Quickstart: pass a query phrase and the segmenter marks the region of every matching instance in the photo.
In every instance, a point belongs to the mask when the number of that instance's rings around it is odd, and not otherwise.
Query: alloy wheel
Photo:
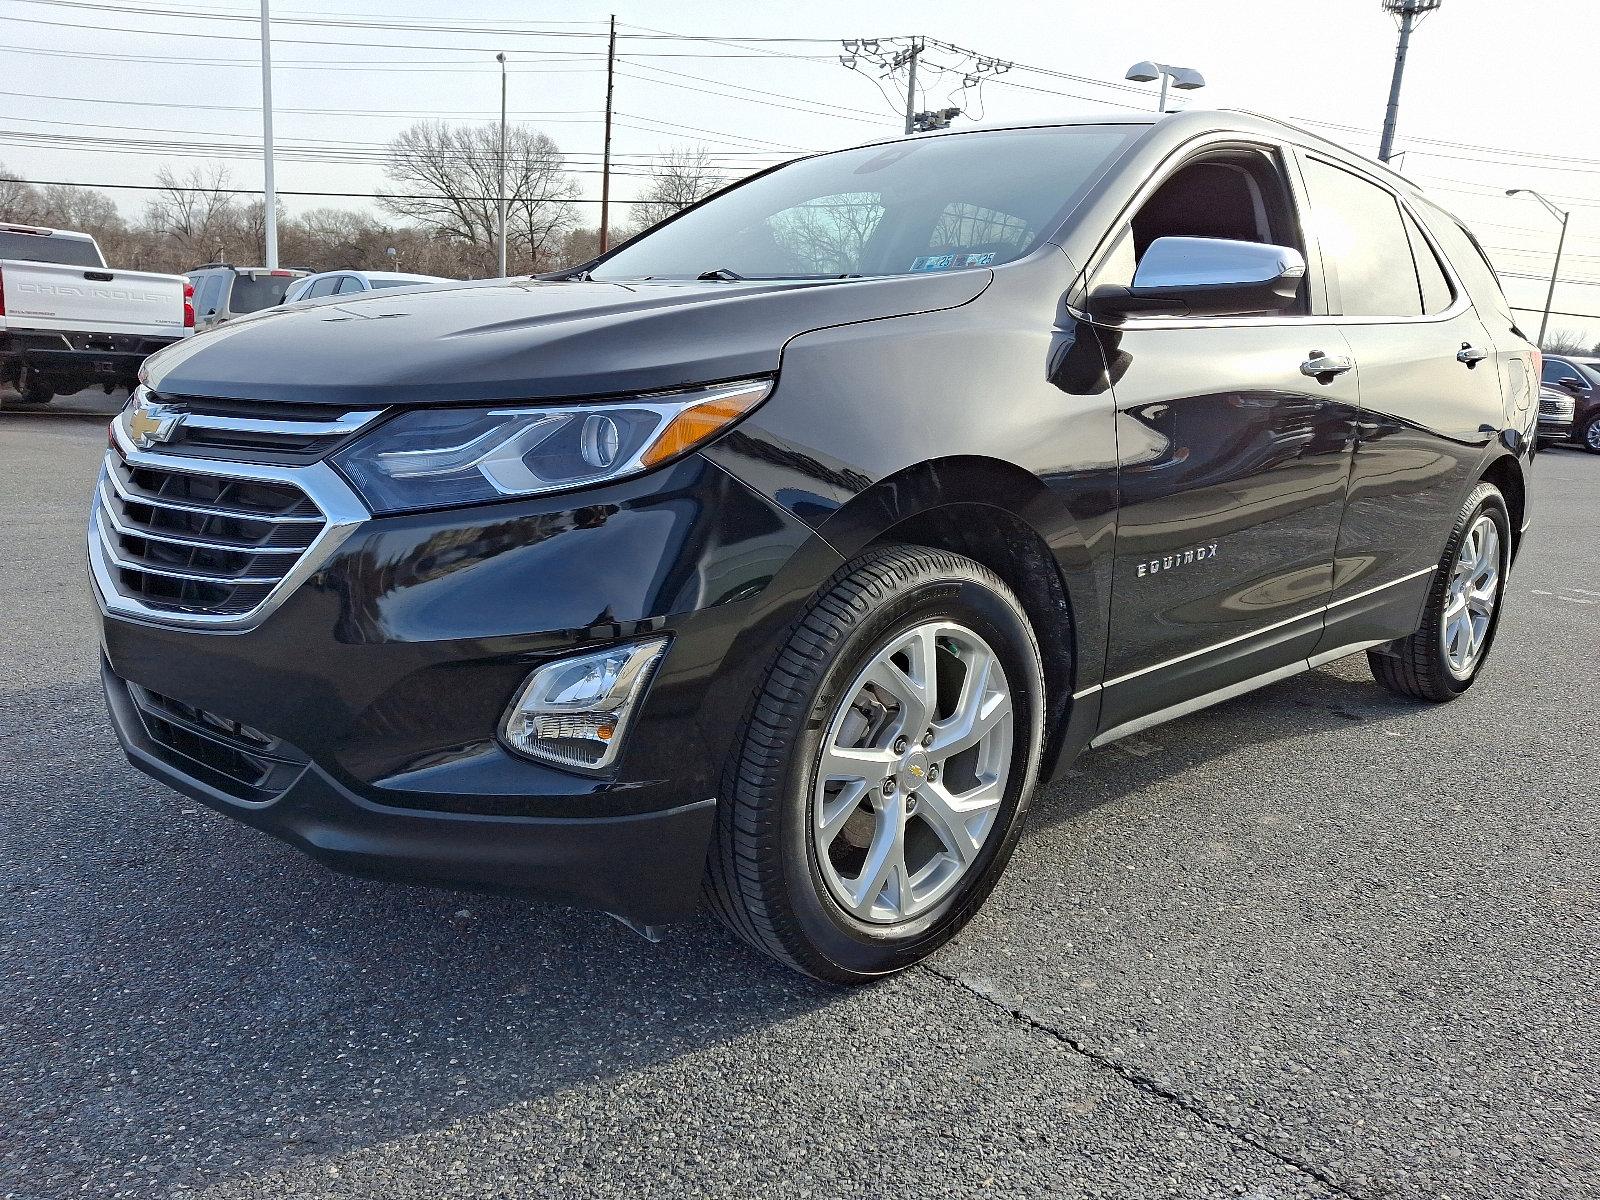
[[[993,649],[974,631],[951,621],[931,621],[898,633],[880,647],[845,692],[825,731],[813,788],[812,831],[816,860],[832,898],[856,919],[877,924],[896,924],[925,912],[945,898],[970,871],[994,828],[1004,799],[1012,762],[1013,700],[1005,671]]]
[[[1593,452],[1600,453],[1600,418],[1590,420],[1584,431],[1584,441],[1587,448]]]
[[[1441,619],[1441,633],[1446,658],[1452,674],[1459,679],[1469,678],[1482,654],[1492,622],[1499,591],[1501,560],[1501,537],[1498,525],[1489,514],[1479,514],[1469,528],[1458,550]]]

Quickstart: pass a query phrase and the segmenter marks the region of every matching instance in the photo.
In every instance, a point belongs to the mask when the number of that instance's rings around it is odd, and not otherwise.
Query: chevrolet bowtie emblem
[[[175,436],[184,419],[183,412],[141,399],[129,410],[126,423],[128,434],[137,448],[146,450],[169,441]]]

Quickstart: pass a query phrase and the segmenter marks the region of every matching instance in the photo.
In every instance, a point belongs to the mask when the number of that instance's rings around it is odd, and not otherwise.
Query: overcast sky
[[[1155,90],[1120,83],[1128,65],[1144,57],[1201,70],[1209,86],[1182,99],[1194,107],[1242,107],[1300,121],[1364,153],[1375,153],[1393,59],[1396,26],[1377,0],[984,0],[980,3],[708,0],[539,3],[526,0],[276,0],[274,42],[279,187],[286,191],[372,193],[382,183],[378,148],[409,122],[426,115],[485,120],[498,116],[497,49],[510,54],[509,105],[515,118],[547,131],[566,152],[590,199],[597,196],[605,85],[603,37],[605,18],[615,11],[620,28],[614,147],[619,172],[643,170],[650,156],[683,144],[704,144],[731,167],[760,165],[797,150],[840,146],[899,132],[894,85],[838,65],[836,38],[924,34],[1020,65],[961,98],[958,76],[926,69],[923,108],[959,101],[987,121],[1154,106]],[[1555,309],[1600,316],[1600,142],[1595,65],[1600,29],[1595,0],[1445,0],[1414,35],[1397,139],[1402,169],[1473,226],[1496,260],[1515,305],[1542,306],[1558,225],[1532,198],[1505,198],[1505,187],[1536,187],[1573,213]],[[227,164],[236,186],[260,186],[258,33],[246,0],[0,0],[0,161],[25,178],[93,184],[149,184],[160,165]],[[367,204],[365,199],[285,197],[291,212],[319,204]],[[1555,316],[1551,325],[1600,336],[1600,321]],[[434,29],[351,27],[343,22],[421,23]],[[651,31],[725,39],[689,41],[640,36]],[[958,62],[950,53],[929,49],[929,68]],[[142,203],[137,191],[115,192],[126,212]],[[637,184],[625,175],[614,193],[628,198]],[[737,43],[740,38],[825,40]],[[1562,69],[1561,47],[1572,46],[1571,67]]]

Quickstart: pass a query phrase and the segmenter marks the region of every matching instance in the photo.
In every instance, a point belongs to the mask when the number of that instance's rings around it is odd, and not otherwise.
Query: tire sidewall
[[[1036,780],[1043,724],[1044,690],[1037,646],[1030,625],[1016,603],[975,576],[931,575],[909,583],[848,630],[814,687],[783,772],[781,853],[784,888],[807,940],[835,966],[856,975],[887,974],[919,959],[953,936],[987,897],[1015,847]],[[821,873],[812,834],[815,777],[821,748],[842,695],[885,641],[916,625],[943,618],[964,625],[987,641],[1003,666],[1012,695],[1014,730],[1011,767],[1006,793],[990,835],[969,871],[946,898],[923,914],[894,925],[867,924],[847,913],[833,898]]]
[[[1491,653],[1498,630],[1507,589],[1512,545],[1509,512],[1501,492],[1491,484],[1482,484],[1475,490],[1452,532],[1429,605],[1427,627],[1437,661],[1438,676],[1450,690],[1459,695],[1469,689],[1479,676]],[[1498,587],[1493,611],[1482,648],[1468,675],[1464,678],[1457,677],[1450,667],[1444,643],[1442,619],[1457,556],[1468,531],[1481,515],[1489,515],[1496,525],[1499,535]]]

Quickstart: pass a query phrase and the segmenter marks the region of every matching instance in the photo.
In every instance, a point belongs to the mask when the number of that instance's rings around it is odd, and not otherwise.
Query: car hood
[[[987,269],[957,273],[853,280],[761,282],[634,282],[502,280],[342,298],[255,314],[177,344],[146,361],[148,386],[162,395],[347,405],[438,404],[583,397],[663,389],[775,372],[786,340],[814,329],[959,306],[979,296],[993,276]]]

